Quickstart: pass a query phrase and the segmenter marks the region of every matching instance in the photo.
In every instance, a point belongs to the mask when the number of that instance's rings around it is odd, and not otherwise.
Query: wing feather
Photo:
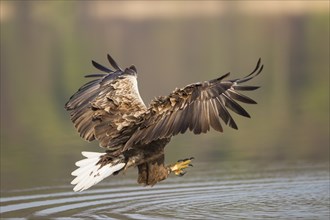
[[[121,70],[121,69],[113,58],[108,54],[107,53],[107,57],[110,64],[117,70]]]
[[[246,117],[250,117],[250,116],[245,109],[238,104],[238,103],[233,100],[227,92],[226,92],[222,94],[221,98],[223,98],[223,102],[227,108],[228,108],[234,112],[242,116]]]
[[[257,104],[254,100],[244,95],[239,93],[236,91],[232,89],[228,89],[230,90],[227,90],[228,95],[232,98],[238,101],[249,104]]]
[[[210,100],[209,104],[210,108],[209,111],[210,123],[211,127],[217,131],[222,132],[223,132],[223,128],[222,128],[219,116],[219,113],[217,108],[214,104],[214,100]]]
[[[102,65],[98,63],[93,60],[92,61],[93,66],[101,71],[108,73],[114,72],[114,71],[106,67],[105,67]]]

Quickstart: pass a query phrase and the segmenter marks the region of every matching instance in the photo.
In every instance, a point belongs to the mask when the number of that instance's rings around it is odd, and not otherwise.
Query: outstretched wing
[[[114,151],[123,146],[113,145],[110,148],[111,141],[115,140],[120,134],[136,120],[139,115],[145,112],[146,108],[138,92],[135,67],[133,66],[124,70],[121,70],[114,60],[108,55],[108,60],[115,70],[112,70],[93,61],[92,62],[95,67],[100,70],[108,74],[90,74],[85,77],[95,77],[97,78],[83,85],[70,99],[66,104],[65,107],[70,113],[72,121],[80,134],[80,136],[89,141],[96,139],[100,142],[100,146]]]
[[[248,91],[257,89],[257,86],[252,86],[240,85],[243,83],[250,80],[256,76],[262,71],[263,67],[260,63],[260,58],[255,69],[255,70],[244,78],[231,80],[223,80],[230,74],[228,73],[219,78],[201,83],[190,84],[182,89],[177,89],[166,97],[160,97],[152,101],[149,108],[143,116],[143,120],[134,133],[127,142],[124,149],[128,149],[137,144],[147,144],[155,140],[167,138],[177,134],[186,132],[188,129],[196,134],[204,133],[210,130],[210,127],[222,133],[223,130],[221,122],[222,122],[237,130],[237,126],[228,109],[244,117],[250,117],[246,110],[235,101],[238,101],[249,104],[257,104],[254,100],[244,95],[239,93],[239,91]]]

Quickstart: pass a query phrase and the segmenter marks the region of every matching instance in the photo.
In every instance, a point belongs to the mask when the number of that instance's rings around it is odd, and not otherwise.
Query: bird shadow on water
[[[89,190],[79,193],[72,192],[70,186],[66,185],[55,187],[44,187],[29,189],[15,190],[5,193],[6,196],[1,198],[0,213],[1,218],[42,219],[147,219],[263,219],[267,218],[282,219],[294,218],[313,219],[329,219],[329,174],[327,164],[291,164],[271,165],[263,168],[241,164],[237,166],[223,166],[219,169],[209,169],[209,167],[220,167],[219,164],[199,163],[182,178],[173,177],[153,187],[143,187],[136,185],[135,174],[132,172],[120,179],[112,178]]]

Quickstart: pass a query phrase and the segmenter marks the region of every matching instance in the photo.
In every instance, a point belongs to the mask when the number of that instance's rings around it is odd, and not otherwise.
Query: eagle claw
[[[180,177],[184,176],[187,172],[186,171],[182,171],[179,175]]]
[[[182,176],[186,174],[186,170],[185,172],[184,169],[190,167],[188,166],[193,167],[193,165],[191,164],[193,157],[189,158],[183,159],[176,161],[178,162],[170,166],[170,171],[175,173],[175,175],[180,176]]]

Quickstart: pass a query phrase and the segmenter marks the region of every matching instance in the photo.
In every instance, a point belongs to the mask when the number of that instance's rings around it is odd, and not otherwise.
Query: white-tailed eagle
[[[138,183],[151,186],[162,180],[166,179],[171,172],[181,176],[185,173],[184,169],[189,166],[192,158],[181,160],[171,165],[164,165],[164,148],[169,142],[172,136],[191,130],[195,134],[206,133],[211,128],[223,133],[223,123],[237,130],[237,126],[231,115],[229,110],[245,117],[250,117],[246,110],[239,105],[237,101],[249,104],[257,104],[254,100],[240,93],[242,91],[250,91],[259,88],[259,86],[241,85],[259,74],[263,68],[259,60],[253,72],[242,78],[238,79],[226,80],[228,73],[218,78],[208,81],[191,84],[181,89],[176,89],[166,97],[162,96],[154,99],[147,107],[140,96],[137,84],[137,71],[134,65],[122,70],[110,55],[106,56],[114,69],[107,68],[92,60],[92,64],[103,73],[92,74],[85,76],[94,79],[81,87],[70,99],[65,106],[66,110],[70,112],[71,119],[82,138],[88,141],[97,140],[101,147],[105,149],[105,153],[87,152],[81,152],[86,158],[77,162],[78,169],[72,172],[72,175],[77,177],[70,183],[75,185],[74,191],[84,191],[110,175],[115,175],[131,167],[138,167]]]

